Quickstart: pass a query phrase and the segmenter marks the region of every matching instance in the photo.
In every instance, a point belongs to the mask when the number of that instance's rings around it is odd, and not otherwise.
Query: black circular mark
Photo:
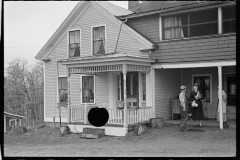
[[[91,108],[88,114],[88,120],[90,124],[96,127],[100,127],[105,125],[108,121],[109,117],[108,111],[104,108],[100,108],[96,107],[97,108]]]

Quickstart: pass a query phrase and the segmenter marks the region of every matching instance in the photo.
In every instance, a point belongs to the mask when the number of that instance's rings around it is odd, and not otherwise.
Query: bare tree
[[[42,62],[39,62],[30,67],[28,65],[27,60],[18,58],[12,61],[6,69],[7,74],[4,78],[4,110],[6,110],[19,114],[19,112],[23,113],[26,116],[28,125],[34,125],[40,122],[41,124],[43,121],[43,115],[42,111],[43,103],[43,76],[43,66]]]

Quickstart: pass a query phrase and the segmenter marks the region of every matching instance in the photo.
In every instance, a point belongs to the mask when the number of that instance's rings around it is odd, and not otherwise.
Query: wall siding
[[[159,47],[157,50],[153,51],[151,55],[150,56],[151,59],[158,59],[158,62],[163,63],[187,62],[200,61],[207,61],[230,60],[236,60],[236,35],[232,34],[228,35],[221,35],[209,37],[195,38],[190,39],[186,40],[175,40],[165,41],[159,42],[157,43]]]
[[[153,42],[155,42],[159,41],[159,16],[157,15],[150,15],[152,16],[148,16],[140,17],[136,18],[128,19],[126,23],[135,30],[143,36]]]
[[[112,21],[101,12],[91,5],[89,5],[87,9],[85,11],[79,18],[70,28],[71,29],[76,29],[81,28],[82,40],[82,56],[88,56],[92,55],[91,52],[91,26],[106,24],[107,44],[107,52],[112,54],[115,50],[117,40],[120,28],[120,25],[119,25]],[[131,55],[146,55],[148,54],[140,51],[139,52],[139,48],[142,48],[142,44],[136,40],[136,39],[129,35],[126,31],[122,29],[121,31],[117,49],[117,52],[124,52]]]
[[[69,29],[77,29],[81,28],[81,38],[82,56],[91,56],[91,26],[106,24],[107,42],[107,52],[110,53],[115,51],[116,44],[120,26],[114,22],[113,22],[101,12],[93,6],[89,4],[89,6],[82,15]],[[46,117],[59,117],[59,112],[57,108],[57,59],[64,59],[68,58],[68,54],[67,33],[65,34],[48,55],[46,58],[51,58],[51,61],[45,62],[45,85],[46,89],[45,92],[45,104]],[[118,45],[117,52],[123,52],[128,54],[137,55],[146,55],[149,53],[138,51],[143,45],[134,38],[128,34],[125,30],[121,30],[121,32]],[[108,96],[108,77],[107,73],[98,73],[96,76],[96,105],[101,106],[105,103],[107,108],[109,103]],[[70,89],[71,103],[75,105],[80,105],[81,98],[80,87],[81,89],[80,79],[80,75],[71,75],[70,81],[71,81]],[[63,65],[59,64],[59,77],[67,77],[67,68]],[[64,107],[61,114],[63,118],[67,118],[67,111]],[[103,10],[102,10],[104,12],[108,12]]]
[[[165,120],[169,120],[173,117],[171,117],[172,113],[172,108],[171,99],[176,98],[174,97],[178,96],[180,90],[179,88],[181,84],[180,83],[180,70],[178,69],[174,69],[164,70],[156,69],[155,72],[155,103],[156,113],[156,117],[164,117]]]

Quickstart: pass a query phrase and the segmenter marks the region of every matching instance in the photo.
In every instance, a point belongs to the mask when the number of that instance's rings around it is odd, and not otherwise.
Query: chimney
[[[138,7],[139,5],[139,1],[128,1],[128,9],[134,12]]]

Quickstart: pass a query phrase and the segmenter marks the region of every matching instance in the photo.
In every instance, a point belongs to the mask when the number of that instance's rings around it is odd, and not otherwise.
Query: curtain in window
[[[82,88],[83,94],[82,92],[83,96],[83,102],[92,102],[94,99],[94,94],[93,96],[94,90],[94,85],[93,76],[83,76],[82,79]]]
[[[164,35],[165,39],[169,39],[178,38],[184,37],[184,36],[183,32],[182,27],[177,27],[179,28],[172,28],[164,30]],[[173,17],[164,18],[164,28],[169,27],[174,27],[181,26],[182,24],[181,18],[179,17],[175,17],[177,16]]]
[[[68,87],[67,78],[65,77],[59,77],[59,82],[58,80],[59,88],[59,92],[60,102],[67,102],[68,100]]]
[[[101,54],[105,53],[105,27],[97,27],[93,29],[93,43],[94,47],[93,45],[94,49],[93,47],[94,51],[94,54]]]

